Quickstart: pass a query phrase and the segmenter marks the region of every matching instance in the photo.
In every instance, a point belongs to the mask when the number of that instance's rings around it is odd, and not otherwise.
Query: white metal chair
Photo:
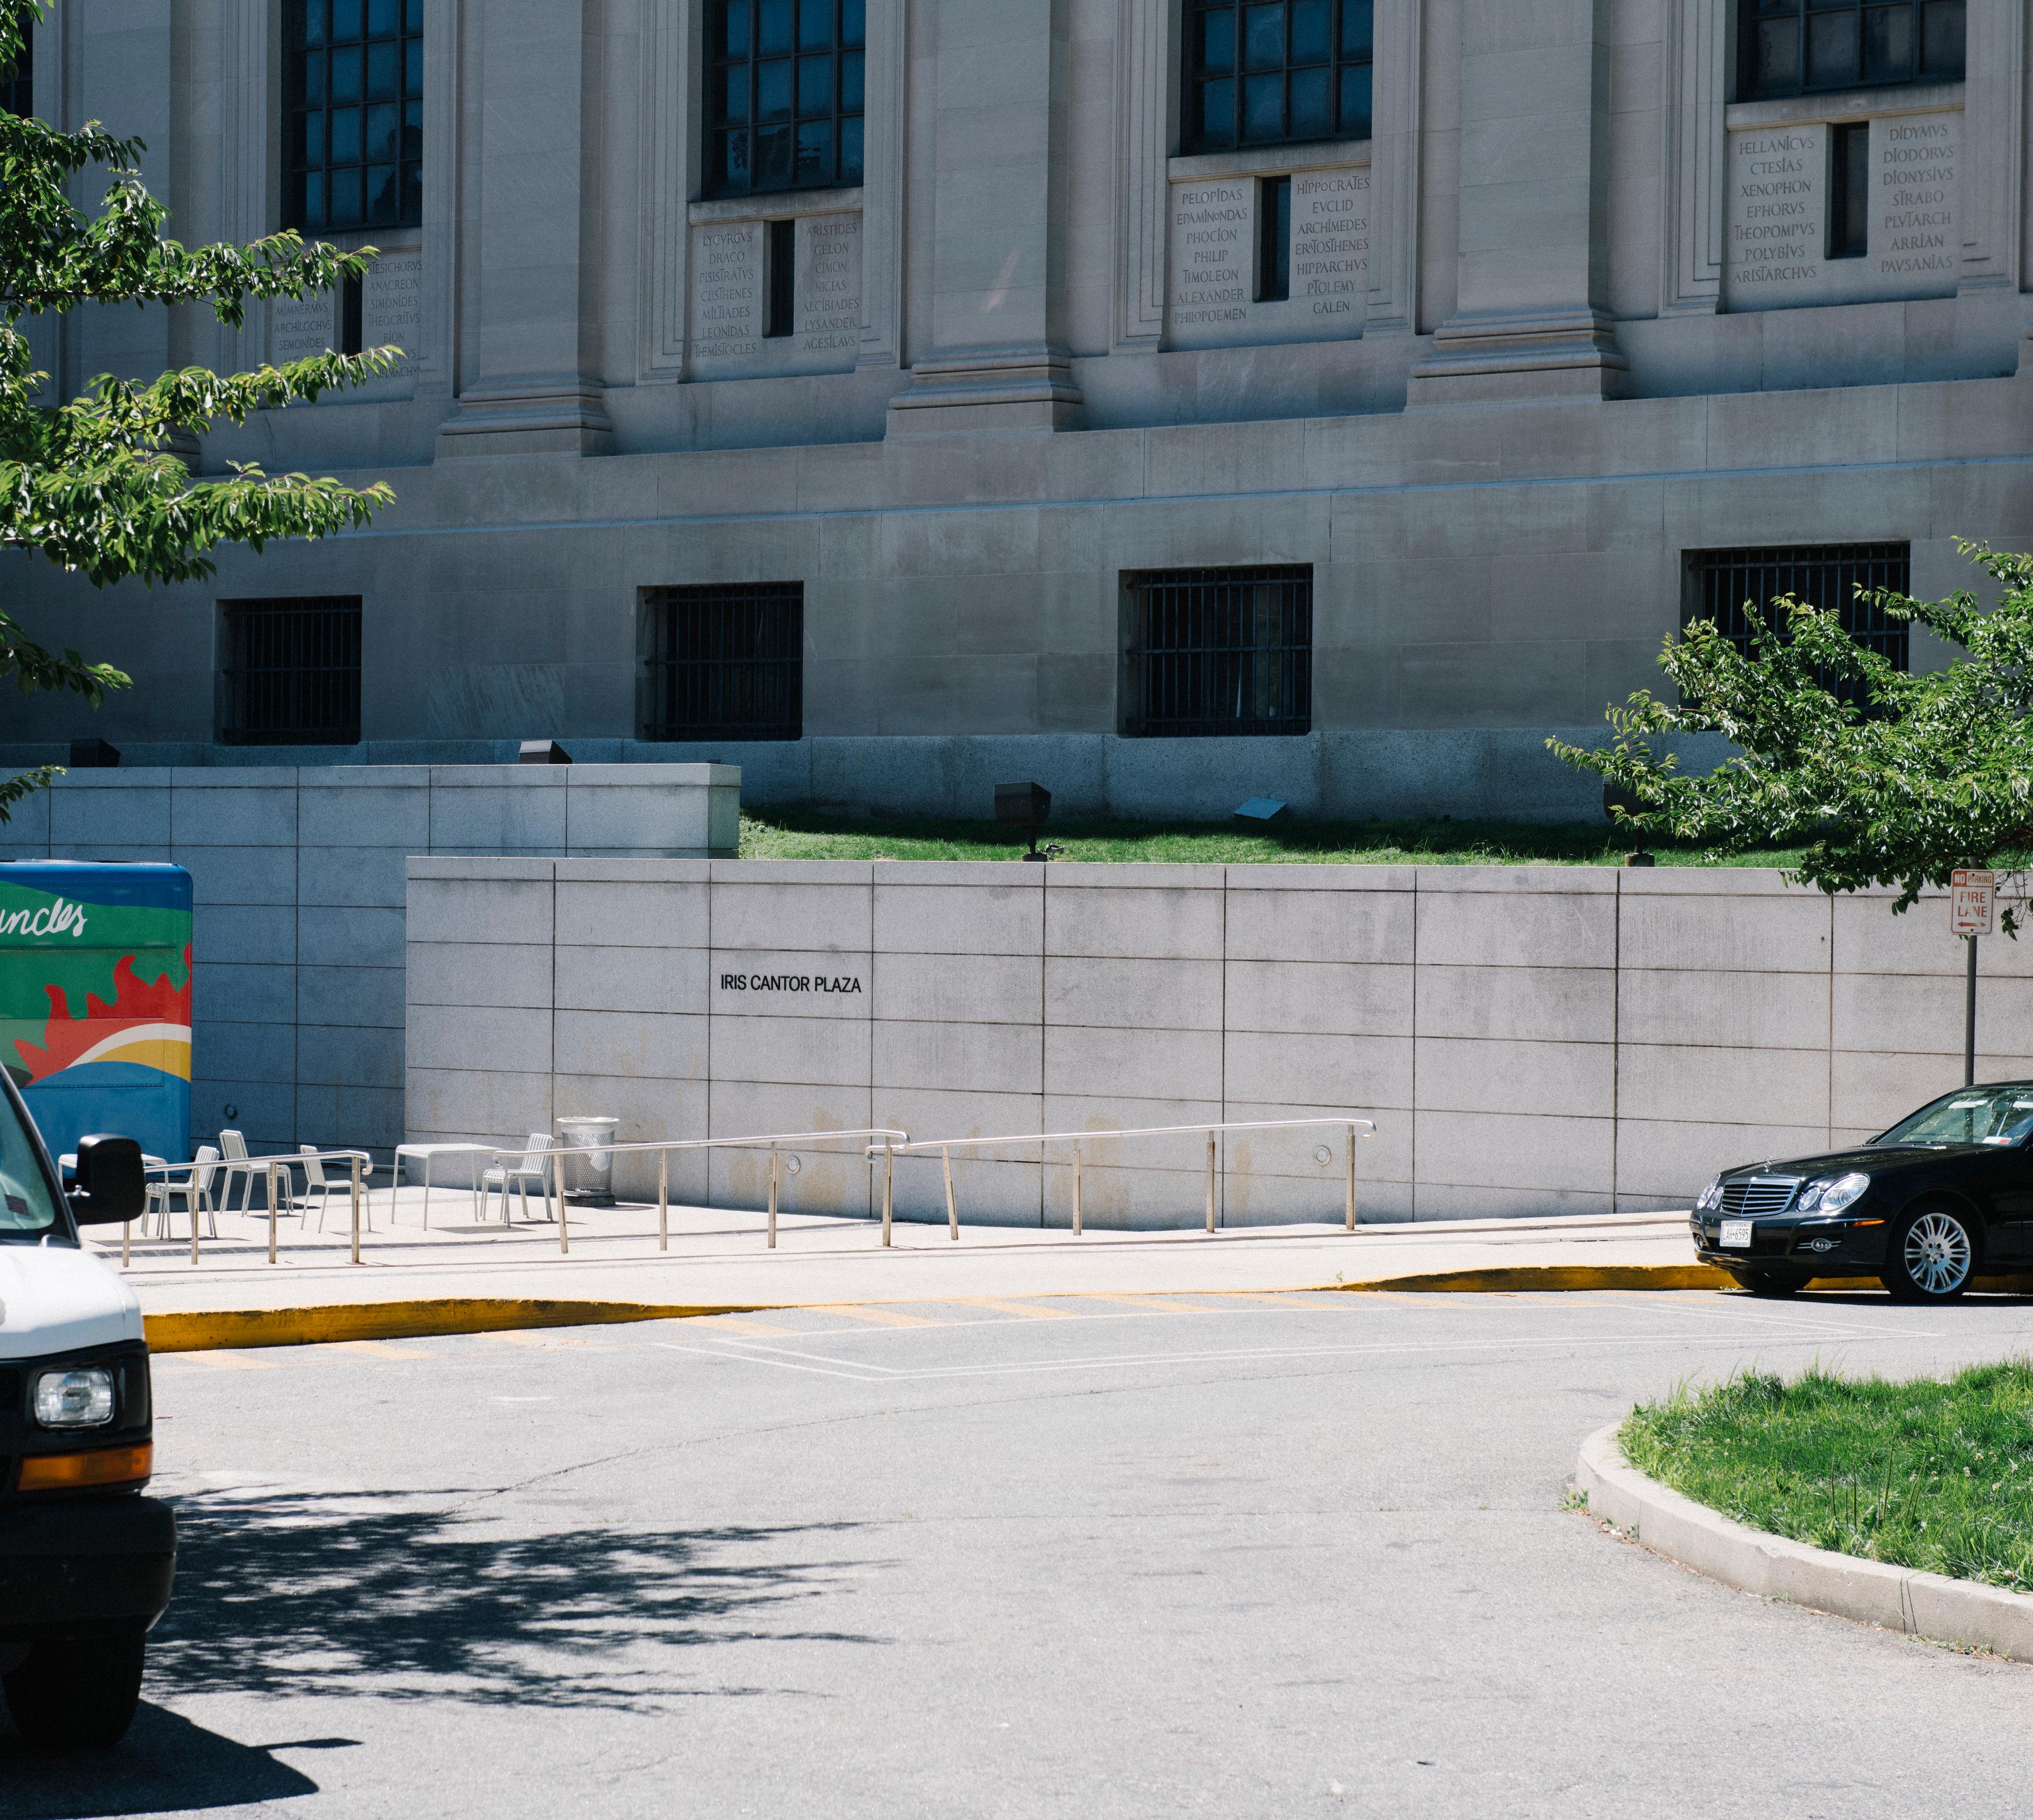
[[[218,1148],[207,1144],[198,1148],[193,1162],[180,1178],[167,1175],[148,1183],[144,1200],[144,1227],[151,1212],[157,1217],[159,1237],[170,1237],[171,1197],[182,1195],[194,1225],[200,1211],[205,1215],[210,1237],[217,1238],[215,1211],[210,1192],[212,1180],[221,1156]]]
[[[294,1167],[302,1167],[305,1176],[305,1192],[301,1198],[294,1196],[293,1176],[287,1192],[292,1196],[290,1204],[300,1211],[300,1230],[307,1222],[313,1193],[316,1196],[320,1220],[319,1230],[322,1232],[330,1200],[336,1194],[350,1208],[351,1186],[350,1174],[336,1180],[327,1176],[325,1165],[314,1145],[301,1144]],[[363,1189],[361,1203],[363,1230],[372,1231],[371,1194],[367,1191],[366,1179],[373,1170],[363,1162]],[[285,1166],[284,1174],[288,1177],[290,1166]]]
[[[223,1211],[252,1211],[252,1189],[256,1176],[266,1174],[250,1160],[243,1133],[235,1129],[224,1129],[219,1134],[219,1151],[223,1164],[217,1204]],[[235,1181],[241,1182],[242,1205],[236,1209],[231,1202]]]
[[[551,1218],[549,1168],[555,1155],[551,1137],[545,1133],[529,1133],[526,1151],[519,1162],[504,1161],[484,1170],[481,1178],[482,1196],[481,1216],[486,1218],[487,1196],[498,1186],[502,1195],[502,1217],[504,1225],[508,1223],[508,1198],[511,1188],[519,1192],[523,1219],[529,1219],[528,1186],[532,1179],[537,1184],[547,1219]]]

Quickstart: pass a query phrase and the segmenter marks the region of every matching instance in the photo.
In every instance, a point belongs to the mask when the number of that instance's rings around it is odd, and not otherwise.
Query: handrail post
[[[196,1164],[193,1163],[187,1175],[186,1201],[191,1222],[191,1244],[190,1262],[194,1268],[200,1263],[199,1196]],[[165,1223],[167,1226],[170,1217],[167,1211],[169,1174],[166,1170],[164,1175],[165,1191]]]
[[[1073,1232],[1075,1236],[1080,1236],[1084,1230],[1084,1170],[1083,1147],[1080,1140],[1076,1140],[1073,1146],[1074,1179]]]
[[[1356,1135],[1354,1125],[1351,1123],[1346,1128],[1346,1230],[1352,1234],[1356,1230],[1357,1219],[1355,1153]]]
[[[659,1214],[659,1252],[667,1252],[668,1248],[668,1149],[660,1150]]]
[[[552,1152],[558,1159],[556,1185],[557,1215],[560,1229],[561,1255],[569,1255],[568,1223],[567,1215],[567,1206],[562,1182],[562,1152]],[[549,1163],[548,1157],[540,1178],[543,1182],[548,1196],[549,1184]],[[506,1205],[506,1195],[504,1185],[504,1211]]]
[[[884,1172],[882,1220],[882,1245],[886,1248],[892,1245],[893,1195],[893,1140],[885,1135],[884,1148]]]
[[[357,1265],[361,1263],[361,1170],[360,1158],[356,1155],[350,1159],[351,1183],[351,1264]]]
[[[267,1186],[268,1238],[268,1260],[272,1264],[277,1262],[278,1196],[277,1165],[271,1160],[267,1170]]]
[[[780,1185],[781,1154],[777,1144],[770,1145],[767,1225],[767,1249],[777,1249]]]
[[[957,1242],[959,1237],[955,1196],[949,1147],[942,1146],[942,1153],[945,1190],[950,1238]]]
[[[1215,1132],[1209,1130],[1207,1135],[1206,1196],[1205,1230],[1210,1235],[1216,1231],[1216,1140]]]

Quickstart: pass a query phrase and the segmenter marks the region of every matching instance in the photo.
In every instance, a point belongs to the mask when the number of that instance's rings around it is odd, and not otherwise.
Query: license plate
[[[1747,1220],[1726,1220],[1721,1223],[1720,1243],[1722,1248],[1749,1250],[1751,1247],[1754,1222]]]

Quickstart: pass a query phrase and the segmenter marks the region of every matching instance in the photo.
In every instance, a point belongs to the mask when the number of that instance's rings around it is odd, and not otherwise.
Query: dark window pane
[[[747,58],[751,53],[751,27],[749,0],[728,0],[721,14],[721,30],[718,49],[720,55]]]
[[[1860,62],[1859,19],[1855,11],[1810,15],[1808,22],[1808,83],[1814,87],[1840,86],[1857,81]]]
[[[1295,139],[1327,138],[1334,133],[1334,114],[1331,70],[1324,67],[1295,70],[1290,79],[1290,136]],[[1344,73],[1357,73],[1353,69]]]
[[[1784,92],[1797,88],[1801,82],[1799,48],[1799,21],[1796,18],[1762,21],[1758,24],[1754,81],[1758,92]]]
[[[399,99],[401,94],[401,47],[393,42],[369,44],[367,52],[367,95],[369,99],[384,100]]]
[[[372,37],[391,37],[396,36],[399,28],[401,10],[400,0],[368,0],[367,32]]]
[[[1217,11],[1202,14],[1198,20],[1201,71],[1211,75],[1232,73],[1234,65],[1236,13],[1232,8],[1225,6]]]
[[[361,169],[358,167],[331,170],[328,176],[328,224],[335,228],[361,226],[365,221],[364,193]]]
[[[1914,72],[1913,10],[1906,0],[1897,5],[1870,8],[1863,17],[1863,79],[1866,81],[1888,81],[1909,78]]]
[[[861,183],[863,175],[863,121],[859,117],[844,118],[841,122],[838,181],[843,185],[852,185]]]
[[[403,156],[411,159],[419,159],[422,155],[422,115],[423,104],[421,100],[414,100],[405,103],[402,149]],[[406,220],[421,218],[414,218],[406,214]]]
[[[834,41],[834,0],[799,0],[799,48],[807,50],[830,48]]]
[[[423,28],[424,0],[406,0],[404,14],[404,29],[406,35],[421,34]]]
[[[1342,0],[1340,54],[1344,59],[1357,57],[1368,58],[1373,56],[1373,0]]]
[[[301,43],[305,47],[321,47],[328,42],[327,8],[324,0],[305,0],[303,8],[301,29]]]
[[[752,66],[744,62],[726,68],[721,72],[720,108],[720,118],[728,124],[745,124],[749,118],[749,90]]]
[[[789,59],[776,59],[758,65],[757,111],[758,119],[767,121],[789,118],[792,113],[792,67]]]
[[[800,185],[826,184],[833,180],[832,159],[833,128],[830,122],[801,122],[797,129],[796,182]]]
[[[320,228],[324,224],[323,173],[313,170],[294,178],[288,187],[290,217],[308,228]]]
[[[322,111],[310,111],[297,117],[298,123],[297,141],[292,161],[294,167],[322,167],[328,161],[324,137],[326,118]]]
[[[1233,80],[1226,78],[1204,84],[1201,92],[1201,125],[1204,141],[1219,144],[1233,144],[1235,133],[1235,84]]]
[[[1285,61],[1286,9],[1282,4],[1250,6],[1245,9],[1244,21],[1244,68],[1253,70],[1281,69]]]
[[[1294,66],[1327,62],[1329,55],[1330,0],[1293,0],[1290,7],[1290,62]]]
[[[370,160],[393,159],[401,153],[402,108],[399,103],[382,103],[367,110],[366,155]]]
[[[335,103],[357,102],[361,99],[363,51],[358,47],[336,47],[329,54],[331,95]]]
[[[355,164],[361,161],[363,149],[361,112],[355,107],[335,110],[331,116],[330,162],[335,165]]]
[[[409,40],[403,47],[405,63],[404,92],[408,96],[420,97],[423,89],[423,44],[419,38]]]
[[[1284,77],[1281,75],[1248,77],[1245,81],[1243,137],[1245,140],[1274,140],[1284,137]]]
[[[832,115],[834,106],[833,62],[830,56],[807,56],[799,59],[797,80],[797,114],[801,119]]]
[[[848,47],[863,47],[865,43],[865,0],[842,0],[841,9],[841,43]]]
[[[793,0],[759,0],[759,27],[758,51],[762,54],[788,53],[792,50],[793,38]]]
[[[850,52],[841,58],[841,108],[845,113],[859,113],[863,107],[864,80],[864,54],[860,52]]]
[[[1372,136],[1372,66],[1364,65],[1345,66],[1341,72],[1339,132],[1345,137],[1367,138]]]
[[[374,166],[367,171],[367,185],[369,204],[369,218],[374,225],[391,224],[397,221],[399,206],[399,172],[391,166]]]
[[[1965,16],[1964,0],[1927,0],[1923,15],[1922,73],[1931,77],[1960,78],[1965,73]]]
[[[737,192],[747,191],[751,182],[748,159],[749,135],[743,130],[720,134],[716,144],[716,188]]]
[[[401,216],[405,222],[421,223],[422,217],[422,171],[420,162],[408,162],[402,167]]]
[[[791,183],[794,170],[792,129],[787,125],[770,128],[757,133],[754,185],[758,189],[788,187]]]
[[[309,53],[302,58],[299,78],[294,87],[298,97],[314,105],[320,104],[327,99],[325,56],[322,52]]]
[[[362,0],[331,0],[331,37],[335,43],[361,38],[362,23]]]

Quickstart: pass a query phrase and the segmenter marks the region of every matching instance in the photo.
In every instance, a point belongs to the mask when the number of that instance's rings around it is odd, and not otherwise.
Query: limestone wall
[[[1865,1137],[1960,1079],[1964,952],[1938,901],[1895,919],[1885,897],[1830,901],[1758,870],[854,863],[425,859],[409,865],[408,1128],[411,1138],[504,1140],[579,1112],[619,1116],[624,1140],[899,1125],[920,1139],[1356,1114],[1380,1129],[1357,1152],[1361,1210],[1371,1219],[1586,1212],[1685,1205],[1717,1167]],[[1344,1137],[1332,1131],[1228,1140],[1222,1219],[1230,1225],[1340,1217]],[[1201,1216],[1200,1140],[1099,1139],[1087,1148],[1087,1218],[1096,1226],[1196,1224]],[[1020,1151],[956,1159],[959,1196],[968,1218],[1063,1224],[1071,1214],[1069,1153],[1040,1167]],[[1979,1039],[1984,1077],[2033,1075],[2027,1013],[2033,955],[2001,940],[1985,944]],[[852,1159],[811,1158],[785,1188],[787,1206],[867,1211],[870,1178]],[[754,1206],[763,1191],[758,1160],[724,1152],[673,1167],[674,1193]],[[915,1217],[943,1217],[937,1162],[900,1165],[899,1208]]]

